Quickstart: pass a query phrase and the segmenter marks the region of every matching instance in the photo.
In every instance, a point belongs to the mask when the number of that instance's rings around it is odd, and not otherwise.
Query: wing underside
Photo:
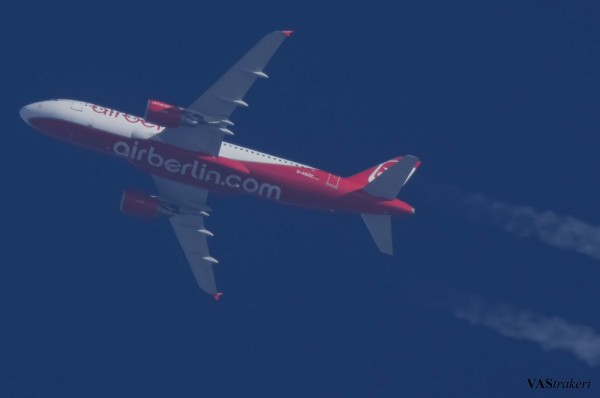
[[[208,238],[213,235],[204,227],[204,218],[207,214],[206,211],[210,210],[206,205],[208,191],[203,189],[168,180],[157,176],[153,176],[159,192],[160,199],[176,208],[176,214],[170,216],[169,220],[199,286],[205,292],[219,298],[214,275],[213,266],[218,261],[209,255]]]
[[[189,150],[217,156],[220,150],[224,135],[232,135],[230,117],[236,108],[249,106],[243,98],[257,79],[269,77],[264,73],[264,68],[284,40],[291,35],[292,31],[275,31],[267,35],[261,40],[204,93],[185,110],[196,115],[201,122],[194,127],[167,128],[150,139],[162,141]],[[213,235],[204,226],[204,218],[210,209],[206,205],[208,190],[153,176],[161,198],[175,209],[175,214],[170,216],[170,221],[198,284],[202,290],[219,298],[214,276],[213,266],[218,262],[210,256],[207,239]]]
[[[213,269],[214,259],[209,255],[208,242],[207,243],[208,235],[198,232],[204,229],[204,224],[201,216],[175,215],[170,218],[170,222],[173,228],[199,286],[204,291],[209,294],[213,295],[217,294],[217,289]]]
[[[257,79],[269,77],[262,71],[286,37],[290,35],[292,31],[275,31],[267,35],[261,40],[204,93],[186,109],[198,115],[203,122],[194,127],[167,128],[152,138],[183,148],[201,152],[215,156],[219,154],[221,143],[225,135],[234,135],[230,127],[234,125],[229,118],[237,107],[245,107],[249,105],[243,100],[246,94]]]

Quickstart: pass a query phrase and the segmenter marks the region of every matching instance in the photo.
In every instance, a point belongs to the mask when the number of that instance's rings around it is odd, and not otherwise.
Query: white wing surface
[[[209,191],[202,189],[153,176],[162,200],[179,207],[179,212],[169,218],[171,224],[173,228],[199,286],[204,291],[212,295],[216,299],[220,298],[216,285],[212,266],[218,262],[210,256],[207,239],[213,234],[205,229],[204,222],[205,212],[210,209],[205,205]]]
[[[186,149],[198,151],[217,156],[224,136],[233,134],[230,128],[233,124],[230,120],[230,116],[238,106],[247,107],[244,97],[250,88],[257,79],[269,77],[262,71],[286,37],[291,35],[292,31],[275,31],[267,35],[260,41],[216,82],[200,97],[186,109],[200,115],[203,122],[194,127],[168,128],[154,138]]]

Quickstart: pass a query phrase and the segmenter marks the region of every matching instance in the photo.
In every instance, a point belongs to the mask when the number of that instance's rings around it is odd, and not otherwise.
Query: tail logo
[[[399,161],[395,159],[393,159],[385,162],[377,166],[368,178],[368,182],[370,183],[391,167],[396,163]]]

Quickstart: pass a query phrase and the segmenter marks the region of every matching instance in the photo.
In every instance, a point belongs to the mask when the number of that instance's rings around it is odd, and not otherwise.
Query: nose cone
[[[29,124],[30,119],[34,118],[34,117],[40,113],[42,107],[42,103],[38,102],[39,103],[33,103],[25,106],[20,109],[20,115],[23,120]]]

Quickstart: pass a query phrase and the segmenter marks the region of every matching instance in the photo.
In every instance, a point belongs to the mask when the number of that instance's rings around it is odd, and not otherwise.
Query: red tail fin
[[[378,176],[385,171],[404,157],[399,156],[391,159],[362,171],[347,178],[363,187],[374,180]]]

